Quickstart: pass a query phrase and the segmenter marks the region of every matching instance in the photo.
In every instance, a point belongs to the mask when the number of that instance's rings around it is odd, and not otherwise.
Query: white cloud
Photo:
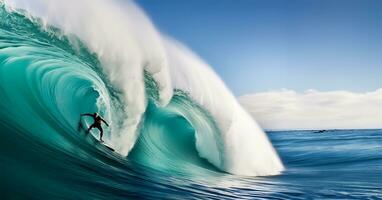
[[[239,97],[239,101],[243,106],[258,122],[264,129],[335,129],[370,128],[382,128],[382,88],[372,92],[360,93],[345,91],[338,91],[322,92],[314,90],[309,90],[303,93],[298,93],[292,90],[273,91],[246,95]]]

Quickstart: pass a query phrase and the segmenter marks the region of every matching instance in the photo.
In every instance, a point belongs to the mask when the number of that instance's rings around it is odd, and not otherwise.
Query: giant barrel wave
[[[245,112],[224,84],[211,68],[182,44],[159,33],[140,9],[131,2],[94,0],[78,1],[6,1],[0,2],[0,117],[2,161],[7,164],[2,168],[4,184],[1,188],[7,188],[12,192],[19,183],[25,190],[19,195],[48,191],[52,194],[68,193],[74,195],[87,193],[86,187],[102,186],[100,190],[127,188],[131,196],[147,183],[141,180],[151,171],[185,177],[218,177],[224,174],[255,176],[275,175],[283,171],[283,166],[267,137],[252,118]],[[111,151],[103,145],[97,142],[98,132],[94,129],[90,135],[84,132],[92,119],[80,118],[81,113],[98,112],[111,124],[110,129],[105,128],[105,142],[117,151]],[[133,182],[121,185],[120,180],[127,177]],[[75,189],[68,190],[68,185]]]

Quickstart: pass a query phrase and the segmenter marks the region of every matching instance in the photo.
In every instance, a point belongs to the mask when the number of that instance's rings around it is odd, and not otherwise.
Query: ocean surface
[[[264,132],[242,107],[215,72],[193,52],[176,40],[160,34],[139,7],[130,1],[96,0],[68,1],[54,0],[0,0],[0,199],[242,199],[380,199],[382,178],[382,130],[289,131]],[[93,120],[80,114],[98,112],[111,126],[105,128],[104,143],[116,150],[112,151],[98,141],[98,131],[84,132]]]
[[[283,161],[286,169],[280,175],[263,177],[249,177],[232,175],[218,171],[213,174],[205,175],[187,175],[173,173],[141,165],[129,159],[125,159],[101,146],[90,142],[80,145],[82,150],[86,150],[88,155],[79,156],[53,147],[45,146],[18,134],[14,131],[2,129],[1,138],[1,158],[2,168],[1,185],[2,195],[8,199],[129,199],[133,198],[152,199],[382,199],[382,130],[334,130],[321,133],[314,131],[284,131],[268,133]]]

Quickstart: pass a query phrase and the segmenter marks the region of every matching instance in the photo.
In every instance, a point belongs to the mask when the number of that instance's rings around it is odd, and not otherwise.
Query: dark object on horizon
[[[318,131],[313,132],[315,133],[323,133],[328,131],[326,130],[320,130]]]

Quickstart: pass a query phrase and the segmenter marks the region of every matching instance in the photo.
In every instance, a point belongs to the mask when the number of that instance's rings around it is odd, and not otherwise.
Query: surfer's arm
[[[101,119],[108,127],[109,125],[104,119]]]

